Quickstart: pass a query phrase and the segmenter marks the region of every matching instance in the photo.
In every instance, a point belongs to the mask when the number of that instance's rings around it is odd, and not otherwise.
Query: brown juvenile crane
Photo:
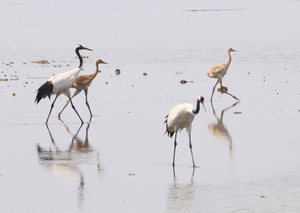
[[[98,66],[100,64],[108,64],[100,59],[98,59],[95,64],[96,64],[96,69],[94,73],[89,75],[82,75],[78,76],[76,80],[71,87],[71,88],[75,88],[76,90],[70,99],[77,95],[83,90],[84,90],[86,99],[86,104],[89,110],[91,117],[92,115],[92,113],[87,99],[88,89],[95,77],[97,76],[98,72],[100,72]],[[69,99],[61,111],[58,115],[59,120],[60,118],[60,116],[63,111],[69,103]]]
[[[222,86],[222,80],[224,76],[227,72],[230,64],[231,62],[231,57],[230,53],[232,52],[236,52],[237,51],[229,47],[228,51],[229,59],[226,63],[219,65],[217,65],[211,68],[211,70],[206,74],[211,78],[216,78],[218,79],[214,87],[212,93],[210,101],[211,100],[212,102],[213,95],[216,87],[219,82],[221,86],[221,88],[219,88],[225,92],[227,92],[227,88]]]

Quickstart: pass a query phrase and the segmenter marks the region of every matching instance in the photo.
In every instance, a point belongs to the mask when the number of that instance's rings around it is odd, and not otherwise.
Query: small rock
[[[120,74],[122,72],[118,69],[116,69],[115,72],[116,74]]]
[[[12,93],[12,95],[14,98],[16,94],[14,93]]]
[[[143,73],[144,76],[147,76],[147,73]]]

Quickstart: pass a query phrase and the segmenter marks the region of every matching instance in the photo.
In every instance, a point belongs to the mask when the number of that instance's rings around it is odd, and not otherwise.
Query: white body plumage
[[[167,123],[169,132],[177,132],[181,129],[186,128],[186,130],[190,135],[191,131],[191,125],[194,119],[195,115],[193,112],[193,105],[188,103],[182,103],[184,104],[180,104],[172,108],[168,116]]]
[[[65,94],[66,96],[70,98],[70,89],[73,84],[76,80],[80,71],[82,70],[82,66],[75,69],[62,73],[53,76],[47,81],[49,81],[54,85],[53,90],[51,95],[55,93],[58,97],[61,94]]]

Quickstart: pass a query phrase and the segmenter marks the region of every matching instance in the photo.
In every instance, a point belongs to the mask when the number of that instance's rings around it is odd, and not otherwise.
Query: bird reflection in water
[[[176,177],[175,173],[175,169],[173,166],[174,182],[174,183],[168,186],[167,208],[168,213],[169,212],[182,212],[180,211],[189,212],[193,212],[193,205],[195,204],[197,193],[198,187],[197,183],[194,183],[194,175],[195,169],[194,167],[192,173],[191,177],[191,181],[188,183],[179,183]]]
[[[85,183],[84,174],[81,170],[80,167],[84,165],[96,165],[97,171],[99,173],[101,172],[99,158],[99,152],[96,150],[89,144],[88,133],[90,127],[92,116],[86,128],[85,140],[83,140],[78,137],[78,134],[82,128],[83,124],[80,125],[76,133],[74,134],[70,131],[69,127],[62,121],[63,124],[67,132],[72,135],[72,139],[70,143],[69,148],[65,150],[61,150],[55,142],[54,138],[47,124],[46,125],[48,131],[51,139],[54,150],[51,149],[51,147],[47,149],[42,147],[38,143],[36,146],[38,153],[39,160],[39,164],[48,168],[54,173],[62,177],[70,178],[79,180],[78,193],[78,206],[79,210],[82,206],[82,203],[84,199],[84,189]]]
[[[240,103],[239,101],[235,103],[231,106],[226,108],[221,111],[221,115],[220,118],[216,115],[214,107],[212,102],[211,100],[211,104],[213,112],[213,113],[217,120],[217,123],[212,123],[208,125],[208,128],[211,132],[216,138],[221,139],[228,142],[230,152],[232,149],[232,139],[227,128],[226,127],[223,122],[223,118],[225,111],[226,111],[234,107],[239,103]]]

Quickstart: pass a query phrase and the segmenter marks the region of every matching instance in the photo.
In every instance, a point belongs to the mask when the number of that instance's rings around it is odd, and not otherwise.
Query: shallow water
[[[184,1],[131,1],[115,2],[74,1],[62,3],[55,1],[45,3],[36,1],[9,3],[1,3],[1,20],[5,20],[1,31],[0,88],[2,101],[0,119],[0,202],[2,212],[90,212],[102,211],[107,212],[297,212],[300,206],[299,169],[299,90],[299,42],[300,32],[297,26],[299,1],[242,1],[212,1],[206,2]],[[66,96],[58,97],[47,127],[44,123],[52,103],[47,98],[35,106],[34,101],[37,88],[54,74],[67,71],[79,65],[72,48],[78,43],[93,49],[94,52],[82,51],[82,55],[86,55],[83,74],[93,73],[96,59],[101,58],[109,64],[100,67],[101,71],[89,89],[89,102],[94,115],[91,120],[82,93],[72,100],[85,123],[82,125],[71,107],[67,107],[62,115],[62,122],[56,116],[66,102]],[[192,138],[195,163],[198,167],[193,171],[188,142],[188,136],[185,130],[178,134],[175,174],[172,168],[173,140],[164,135],[164,118],[174,105],[186,102],[194,104],[199,95],[205,96],[206,114],[202,109],[193,122]],[[225,94],[215,93],[212,106],[209,100],[215,79],[209,79],[206,74],[212,66],[226,62],[228,47],[236,49],[228,72],[222,81],[231,93],[242,101],[234,106],[236,100]],[[44,59],[50,64],[43,65],[30,62]],[[181,79],[195,82],[181,85]],[[116,69],[122,70],[120,75],[114,74]]]

